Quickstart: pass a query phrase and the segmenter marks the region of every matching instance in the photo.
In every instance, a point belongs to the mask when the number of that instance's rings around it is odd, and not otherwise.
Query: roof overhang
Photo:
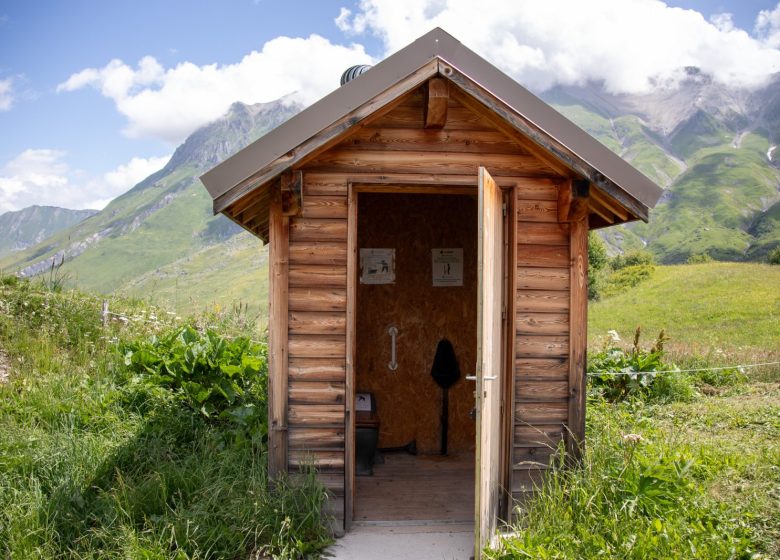
[[[498,120],[530,140],[548,160],[553,159],[576,175],[586,179],[638,218],[647,220],[649,211],[662,195],[662,189],[628,163],[522,86],[442,30],[436,28],[322,99],[204,174],[201,180],[214,200],[214,213],[220,213],[258,189],[269,184],[286,171],[334,145],[365,119],[391,109],[398,100],[434,76],[446,78],[466,94],[462,99],[486,107]]]

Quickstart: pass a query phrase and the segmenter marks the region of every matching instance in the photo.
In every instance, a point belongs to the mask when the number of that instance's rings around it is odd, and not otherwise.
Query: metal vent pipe
[[[355,65],[345,70],[341,76],[340,81],[340,85],[342,86],[372,68],[372,66],[368,65]]]

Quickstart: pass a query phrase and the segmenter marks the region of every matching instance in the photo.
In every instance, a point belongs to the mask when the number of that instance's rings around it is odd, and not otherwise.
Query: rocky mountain
[[[225,217],[212,215],[210,198],[197,178],[206,170],[298,112],[302,108],[284,99],[275,102],[250,106],[239,103],[233,105],[224,117],[196,131],[176,151],[166,166],[111,202],[107,207],[86,221],[56,233],[34,247],[7,256],[0,261],[0,270],[14,270],[27,277],[50,269],[52,262],[65,262],[58,272],[80,287],[102,293],[123,292],[148,299],[179,284],[179,266],[191,261],[215,246],[220,248],[202,266],[206,269],[217,269],[229,246],[224,244],[242,231]],[[185,293],[185,287],[174,297],[165,299],[180,308],[186,308],[190,300],[216,291],[203,285],[204,292]],[[252,255],[256,262],[262,260],[260,242],[246,235],[239,237],[255,249]]]
[[[0,214],[0,258],[14,252],[23,250],[38,244],[55,233],[79,223],[95,214],[98,210],[76,210],[47,206],[31,206],[18,211],[12,211]]]
[[[652,95],[612,95],[595,83],[585,87],[555,88],[541,97],[667,189],[648,224],[633,224],[601,230],[613,251],[644,247],[653,252],[661,262],[683,262],[693,255],[705,254],[724,261],[762,260],[780,241],[780,155],[773,157],[776,143],[780,140],[780,77],[756,91],[725,87],[690,67],[678,87],[659,87]],[[168,164],[87,220],[60,231],[37,245],[0,259],[0,269],[30,275],[49,269],[53,260],[66,262],[60,270],[81,287],[102,292],[119,292],[168,304],[182,311],[212,303],[224,305],[238,298],[258,303],[266,288],[265,255],[259,242],[222,217],[212,217],[211,202],[197,176],[302,109],[285,98],[275,102],[250,106],[235,103],[224,117],[193,133],[176,151]]]

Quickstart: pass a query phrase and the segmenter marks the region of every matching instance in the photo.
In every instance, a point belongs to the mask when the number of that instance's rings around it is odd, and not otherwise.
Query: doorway
[[[356,194],[357,264],[355,272],[355,331],[354,394],[372,396],[378,442],[371,476],[354,476],[354,523],[447,523],[474,524],[475,417],[474,383],[465,377],[474,373],[477,349],[478,203],[476,189],[459,189],[459,194],[438,192],[432,193],[413,192],[376,192],[370,188]],[[449,340],[461,375],[446,391],[432,377],[431,370],[441,340]],[[390,329],[395,329],[395,353]],[[361,411],[356,413],[359,427]]]

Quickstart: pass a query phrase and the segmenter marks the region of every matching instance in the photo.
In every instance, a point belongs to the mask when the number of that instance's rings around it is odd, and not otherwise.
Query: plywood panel
[[[462,374],[461,379],[450,390],[449,451],[454,452],[473,450],[475,431],[473,419],[469,415],[474,406],[474,383],[464,380],[465,375],[474,372],[476,356],[476,200],[468,196],[380,194],[359,194],[359,242],[361,247],[394,247],[396,251],[396,283],[392,285],[358,285],[356,391],[372,391],[377,399],[377,408],[380,421],[380,447],[401,446],[415,439],[421,453],[437,453],[440,445],[441,390],[429,376],[438,341],[445,336],[452,341]],[[431,248],[461,247],[464,254],[464,287],[432,287]],[[387,330],[392,324],[398,327],[398,370],[390,371],[387,366],[390,360],[390,340]]]

